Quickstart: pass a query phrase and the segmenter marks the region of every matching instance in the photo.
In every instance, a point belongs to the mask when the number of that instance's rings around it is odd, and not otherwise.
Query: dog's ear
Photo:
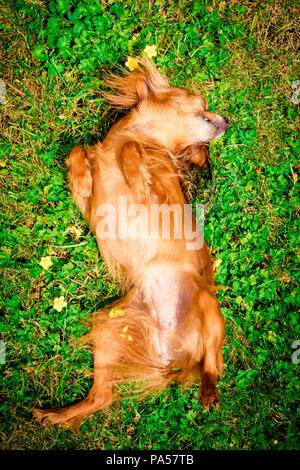
[[[169,90],[170,86],[168,80],[158,72],[154,65],[145,57],[138,60],[139,66],[137,70],[132,72],[125,72],[123,76],[111,75],[109,79],[105,81],[107,85],[117,90],[116,94],[103,93],[103,96],[113,105],[117,107],[128,108],[135,106],[141,101],[149,98],[152,96],[161,99],[164,93]]]

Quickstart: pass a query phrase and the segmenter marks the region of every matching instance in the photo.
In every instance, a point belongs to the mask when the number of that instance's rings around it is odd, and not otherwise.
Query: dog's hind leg
[[[201,369],[201,386],[198,393],[200,403],[207,408],[218,405],[219,399],[219,395],[216,384],[218,373],[222,373],[222,349],[225,326],[224,320],[219,308],[217,300],[214,295],[204,289],[200,294],[199,299],[200,308],[203,314],[203,346],[204,348]]]
[[[97,410],[105,408],[111,404],[113,395],[113,379],[114,367],[110,365],[113,358],[108,356],[103,349],[102,338],[100,340],[94,347],[94,383],[86,399],[72,405],[61,408],[45,409],[31,408],[32,412],[36,420],[46,426],[50,425],[66,423],[66,427],[74,428],[78,426],[81,420]],[[113,340],[110,338],[103,338],[104,343],[108,340]]]
[[[74,200],[82,213],[84,218],[89,222],[90,218],[92,190],[92,176],[91,169],[86,150],[80,146],[75,146],[66,160],[66,165],[69,169],[68,174],[68,180],[71,191]]]

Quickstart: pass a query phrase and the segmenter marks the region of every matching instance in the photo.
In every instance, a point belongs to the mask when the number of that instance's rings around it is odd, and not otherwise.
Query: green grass
[[[297,313],[297,213],[300,209],[297,194],[297,107],[291,102],[292,82],[297,79],[296,46],[296,3],[290,0],[264,2],[154,1],[133,0],[126,2],[85,0],[29,1],[7,1],[3,9],[0,75],[7,87],[7,101],[0,109],[2,135],[0,169],[1,199],[1,233],[0,237],[2,338],[6,345],[6,364],[1,366],[2,395],[1,406],[1,449],[295,449],[299,445],[296,420],[299,395],[298,366],[292,362],[292,343],[300,338]],[[206,203],[205,238],[211,248],[213,258],[222,260],[216,274],[217,283],[230,288],[218,294],[226,324],[226,336],[224,348],[225,374],[219,384],[221,407],[208,413],[197,404],[197,388],[183,392],[174,386],[163,394],[143,401],[123,401],[84,420],[79,433],[56,427],[44,428],[32,420],[28,406],[61,406],[85,397],[91,385],[92,359],[90,351],[76,341],[87,331],[83,319],[118,295],[120,287],[113,283],[98,252],[94,238],[73,202],[66,184],[65,157],[74,144],[88,144],[102,138],[119,115],[108,108],[101,96],[105,74],[124,65],[127,55],[140,54],[146,45],[157,44],[157,65],[175,85],[206,94],[211,109],[229,118],[232,124],[226,135],[211,145],[213,179],[210,183],[196,175],[198,190],[193,200]],[[53,299],[63,295],[68,303],[60,314],[52,308]],[[53,266],[46,272],[38,264],[42,256],[51,255]],[[81,231],[80,236],[69,230],[75,227]]]

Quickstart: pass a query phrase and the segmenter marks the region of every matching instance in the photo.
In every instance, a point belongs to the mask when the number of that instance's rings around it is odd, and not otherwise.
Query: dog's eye
[[[208,117],[204,116],[203,115],[201,112],[199,113],[197,113],[197,117],[200,117],[201,118],[208,123],[212,123],[212,122]]]

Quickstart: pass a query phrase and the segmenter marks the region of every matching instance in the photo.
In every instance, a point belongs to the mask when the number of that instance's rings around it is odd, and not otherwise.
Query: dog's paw
[[[66,423],[68,421],[66,417],[63,412],[60,411],[62,410],[44,409],[46,410],[35,408],[31,408],[32,413],[36,421],[40,422],[43,426],[57,425]]]
[[[69,184],[72,192],[75,199],[79,197],[80,198],[89,198],[92,194],[92,182],[93,182],[90,165],[87,157],[87,153],[84,148],[79,146],[75,146],[66,160],[66,165],[69,169],[68,176]]]
[[[85,174],[80,174],[74,175],[72,179],[71,189],[73,192],[75,201],[78,197],[84,198],[88,198],[91,197],[92,193],[92,188],[93,180],[90,172],[88,168]]]
[[[219,393],[216,387],[208,387],[210,388],[205,387],[201,387],[199,390],[198,395],[199,402],[204,408],[208,409],[219,408]]]

